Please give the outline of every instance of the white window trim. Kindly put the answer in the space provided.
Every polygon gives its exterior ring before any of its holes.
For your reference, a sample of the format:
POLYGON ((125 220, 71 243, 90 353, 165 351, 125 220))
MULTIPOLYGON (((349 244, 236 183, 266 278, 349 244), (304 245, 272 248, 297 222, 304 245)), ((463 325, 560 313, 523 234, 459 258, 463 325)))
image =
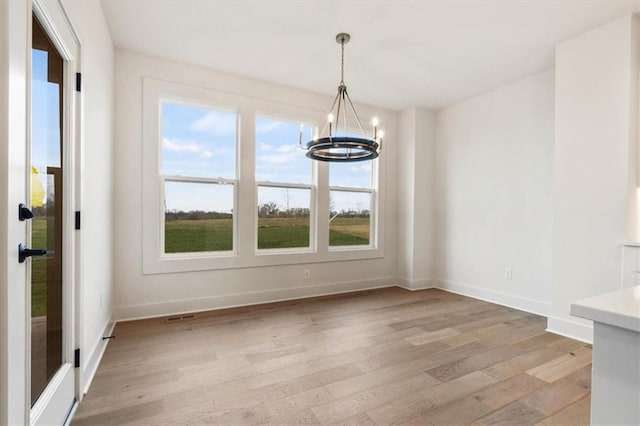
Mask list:
MULTIPOLYGON (((256 256, 279 254, 304 253, 311 253, 316 252, 317 248, 316 239, 316 218, 317 214, 315 189, 316 185, 312 184, 306 184, 284 183, 268 181, 256 181, 256 198, 255 221, 255 243, 256 241, 255 252, 256 256), (277 248, 270 248, 262 249, 258 248, 258 219, 259 221, 258 208, 257 191, 259 187, 266 187, 282 189, 304 189, 309 190, 310 201, 309 206, 310 215, 309 218, 309 246, 305 247, 277 248)), ((312 181, 315 174, 316 173, 312 173, 312 181)))
MULTIPOLYGON (((329 251, 339 251, 341 252, 355 250, 363 250, 374 249, 377 245, 377 236, 376 230, 378 227, 376 214, 377 210, 376 195, 376 191, 374 186, 369 188, 357 187, 331 186, 329 188, 329 192, 366 193, 370 195, 369 215, 369 244, 355 245, 345 245, 333 246, 329 245, 329 251)), ((374 174, 372 169, 372 175, 374 174)))
MULTIPOLYGON (((267 110, 269 117, 299 117, 304 123, 321 123, 325 117, 326 112, 217 91, 196 86, 143 77, 142 159, 142 231, 143 275, 155 274, 317 263, 358 260, 377 259, 384 257, 384 191, 375 187, 375 246, 349 246, 329 249, 329 230, 328 215, 318 214, 329 206, 328 167, 326 163, 318 162, 313 163, 315 180, 311 185, 314 222, 310 224, 314 230, 312 249, 308 251, 280 249, 257 249, 257 183, 255 179, 255 117, 267 110), (160 110, 161 100, 182 101, 188 104, 234 111, 239 115, 237 151, 237 174, 234 183, 235 196, 234 217, 234 251, 221 252, 172 253, 165 256, 162 240, 164 213, 161 201, 164 177, 161 173, 161 146, 158 142, 161 136, 160 110)), ((379 161, 374 182, 379 186, 384 185, 382 162, 379 161)), ((274 182, 258 182, 262 185, 293 186, 274 182)))
POLYGON ((190 177, 171 175, 160 175, 161 185, 160 189, 161 195, 161 225, 160 242, 161 246, 160 255, 162 259, 181 259, 187 257, 219 257, 237 254, 237 221, 238 193, 237 188, 238 183, 236 179, 214 178, 190 177), (165 252, 165 240, 166 212, 164 209, 166 192, 165 189, 166 182, 199 183, 225 185, 233 185, 233 201, 232 224, 232 250, 205 251, 168 253, 165 252))

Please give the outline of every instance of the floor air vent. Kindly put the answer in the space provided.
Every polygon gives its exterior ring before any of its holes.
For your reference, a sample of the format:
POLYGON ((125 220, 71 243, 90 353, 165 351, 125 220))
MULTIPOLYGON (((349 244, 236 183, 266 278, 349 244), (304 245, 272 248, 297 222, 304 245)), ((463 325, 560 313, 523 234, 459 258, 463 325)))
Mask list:
POLYGON ((165 319, 165 323, 171 323, 189 320, 195 319, 197 315, 191 314, 186 314, 184 315, 172 316, 165 319))

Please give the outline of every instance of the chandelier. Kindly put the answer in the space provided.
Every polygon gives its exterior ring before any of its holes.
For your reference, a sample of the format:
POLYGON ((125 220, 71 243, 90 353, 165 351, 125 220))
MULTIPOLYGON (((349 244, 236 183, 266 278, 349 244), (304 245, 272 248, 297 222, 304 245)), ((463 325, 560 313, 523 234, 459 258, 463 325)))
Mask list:
MULTIPOLYGON (((373 129, 371 138, 365 134, 360 120, 347 91, 347 87, 344 81, 344 45, 350 41, 350 35, 346 33, 340 33, 336 36, 336 40, 341 46, 341 79, 338 87, 338 91, 330 110, 325 124, 320 134, 314 133, 312 140, 306 143, 306 156, 314 160, 333 162, 355 162, 375 159, 380 153, 382 146, 383 131, 378 129, 378 118, 373 118, 372 123, 373 129), (352 126, 347 122, 349 117, 356 126, 352 126), (354 131, 360 133, 354 136, 354 131)), ((302 144, 302 135, 299 143, 302 144)))

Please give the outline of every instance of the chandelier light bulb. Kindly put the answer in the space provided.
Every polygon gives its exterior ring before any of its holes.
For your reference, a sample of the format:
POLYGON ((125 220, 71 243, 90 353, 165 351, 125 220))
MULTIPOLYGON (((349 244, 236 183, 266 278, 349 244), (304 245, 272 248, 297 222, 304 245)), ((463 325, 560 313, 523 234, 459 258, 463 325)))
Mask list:
POLYGON ((328 121, 329 123, 333 123, 334 119, 334 116, 331 112, 328 116, 328 121))
POLYGON ((375 117, 372 119, 373 131, 373 139, 376 140, 377 140, 377 136, 378 126, 379 122, 377 117, 375 117))

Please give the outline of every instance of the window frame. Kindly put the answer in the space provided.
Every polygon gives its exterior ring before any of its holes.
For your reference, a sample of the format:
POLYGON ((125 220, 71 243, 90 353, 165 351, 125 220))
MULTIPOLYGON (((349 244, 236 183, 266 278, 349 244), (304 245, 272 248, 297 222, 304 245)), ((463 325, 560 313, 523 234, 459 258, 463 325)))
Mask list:
MULTIPOLYGON (((317 223, 316 219, 317 215, 317 199, 316 195, 317 187, 317 169, 313 163, 310 164, 311 174, 311 179, 309 184, 283 182, 279 181, 261 181, 257 179, 255 172, 256 168, 254 163, 254 176, 256 192, 255 225, 255 252, 256 256, 268 254, 313 253, 317 251, 317 223), (308 189, 310 198, 309 203, 310 216, 309 217, 309 246, 305 247, 275 248, 266 248, 262 249, 257 246, 259 242, 258 237, 259 227, 258 222, 259 218, 258 209, 259 205, 258 198, 259 187, 266 187, 284 189, 308 189)), ((285 117, 259 111, 257 111, 254 121, 254 137, 256 128, 257 119, 260 118, 298 125, 303 124, 309 126, 312 130, 317 129, 316 123, 309 123, 304 120, 297 120, 292 117, 285 117)), ((258 144, 253 138, 255 142, 254 147, 258 144)))
MULTIPOLYGON (((365 245, 346 245, 332 246, 328 240, 328 250, 331 252, 341 252, 357 250, 369 250, 378 248, 378 231, 380 227, 378 223, 378 212, 379 206, 378 201, 378 190, 380 182, 379 173, 379 164, 380 156, 375 159, 371 160, 371 173, 369 187, 355 187, 335 185, 331 185, 330 166, 328 172, 328 192, 330 196, 332 191, 341 192, 370 193, 369 220, 369 244, 365 245)), ((348 134, 353 134, 357 135, 361 131, 354 129, 348 129, 348 134)), ((330 224, 327 232, 330 232, 330 224)))
MULTIPOLYGON (((375 231, 377 227, 376 224, 376 190, 372 187, 368 188, 356 187, 329 186, 329 195, 332 192, 359 193, 366 193, 370 195, 369 218, 369 244, 345 245, 340 245, 332 246, 329 240, 328 251, 348 251, 362 249, 371 249, 376 247, 377 243, 376 233, 375 231)), ((373 179, 373 166, 372 168, 372 181, 373 179)), ((330 231, 330 221, 329 223, 329 233, 330 231)))
POLYGON ((315 210, 315 187, 311 184, 293 184, 273 182, 256 181, 256 191, 255 228, 255 252, 257 256, 265 254, 273 254, 308 253, 312 253, 316 252, 316 232, 315 219, 316 215, 315 210), (258 223, 259 219, 258 208, 258 193, 260 187, 284 189, 309 189, 309 210, 309 245, 305 247, 271 248, 259 248, 258 245, 259 242, 258 237, 259 228, 258 223))
POLYGON ((161 258, 167 258, 182 257, 186 255, 197 257, 200 256, 205 257, 222 256, 226 256, 237 253, 237 219, 236 214, 238 202, 237 192, 237 179, 213 178, 208 178, 173 175, 160 175, 162 196, 161 201, 163 205, 159 208, 163 209, 161 222, 162 229, 160 241, 161 247, 161 258), (206 184, 219 185, 233 185, 233 191, 232 229, 232 250, 226 250, 198 251, 190 252, 179 252, 167 253, 165 245, 166 227, 166 212, 163 208, 165 204, 166 190, 166 182, 206 184))
MULTIPOLYGON (((377 259, 384 258, 384 209, 384 167, 387 155, 375 160, 376 166, 372 168, 375 197, 372 202, 371 221, 374 225, 370 240, 376 243, 369 246, 337 246, 330 249, 328 215, 323 213, 329 209, 329 168, 326 162, 312 161, 311 207, 310 227, 313 244, 309 250, 293 249, 257 249, 257 197, 258 183, 255 178, 255 123, 258 116, 316 126, 326 120, 323 101, 304 106, 294 105, 228 93, 205 87, 195 86, 188 81, 169 81, 143 76, 141 141, 142 145, 142 184, 140 196, 142 200, 142 275, 305 264, 377 259), (221 110, 234 111, 238 114, 236 140, 236 178, 234 184, 234 251, 173 253, 163 255, 164 245, 161 235, 164 231, 164 206, 160 202, 164 194, 164 183, 161 176, 161 99, 221 110)), ((395 123, 395 116, 390 113, 375 111, 376 115, 384 117, 385 122, 395 123)), ((289 187, 289 183, 265 182, 268 186, 289 187)), ((395 130, 389 129, 387 133, 391 136, 395 130)))
POLYGON ((160 209, 162 210, 160 242, 160 258, 181 258, 185 256, 194 257, 219 257, 237 254, 237 245, 238 226, 236 213, 238 206, 238 182, 240 138, 240 111, 235 108, 213 102, 206 102, 164 95, 159 97, 159 119, 158 123, 159 129, 158 142, 160 146, 158 154, 161 201, 160 209), (193 107, 236 114, 235 130, 235 156, 234 179, 223 178, 219 177, 215 178, 163 174, 163 157, 162 142, 163 138, 162 129, 163 121, 162 112, 164 103, 193 107), (167 181, 171 182, 233 185, 232 235, 232 250, 185 252, 169 253, 165 252, 166 218, 165 202, 167 181))

